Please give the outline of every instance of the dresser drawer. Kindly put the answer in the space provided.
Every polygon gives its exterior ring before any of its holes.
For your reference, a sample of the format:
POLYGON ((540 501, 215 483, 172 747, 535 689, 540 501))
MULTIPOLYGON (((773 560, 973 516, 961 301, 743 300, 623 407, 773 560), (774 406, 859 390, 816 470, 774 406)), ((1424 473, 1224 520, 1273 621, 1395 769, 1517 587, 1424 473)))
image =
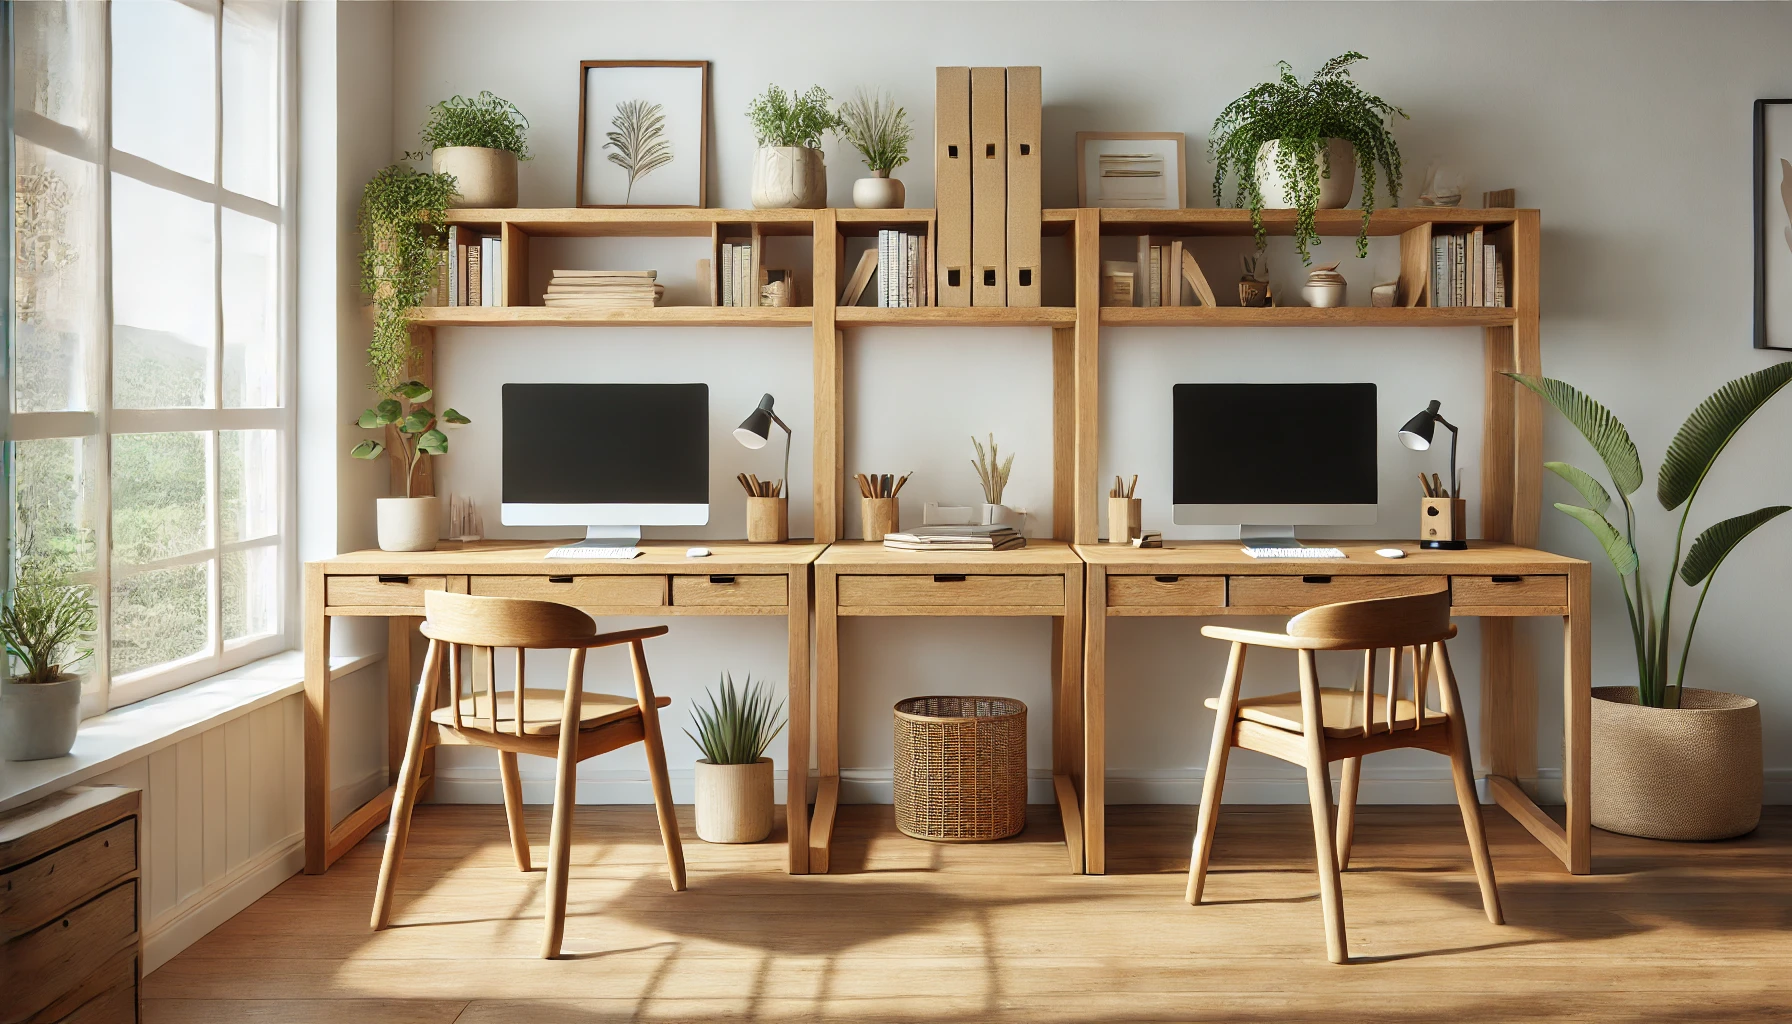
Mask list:
POLYGON ((705 607, 756 607, 785 608, 788 604, 788 577, 781 575, 681 575, 672 577, 672 603, 676 606, 705 607))
POLYGON ((1062 576, 940 574, 936 575, 889 575, 843 576, 838 578, 838 603, 842 608, 915 607, 1061 607, 1064 601, 1064 582, 1062 576))
POLYGON ((1494 575, 1490 576, 1451 576, 1452 604, 1461 607, 1565 607, 1567 603, 1567 578, 1559 575, 1494 575))
MULTIPOLYGON (((355 606, 423 608, 425 593, 431 591, 464 590, 464 586, 450 588, 450 577, 442 576, 391 574, 392 575, 328 576, 325 582, 326 605, 332 607, 355 606)), ((465 577, 456 577, 456 582, 464 581, 465 577)))
POLYGON ((137 818, 128 818, 0 875, 0 943, 37 928, 102 887, 134 871, 137 866, 137 818))
POLYGON ((1111 607, 1191 607, 1217 608, 1225 606, 1226 578, 1222 576, 1173 575, 1110 575, 1107 579, 1107 604, 1111 607))
POLYGON ((469 578, 469 592, 476 596, 492 596, 547 601, 579 607, 661 607, 667 603, 667 579, 661 575, 568 575, 473 576, 469 578))
POLYGON ((130 944, 76 986, 63 993, 29 1019, 34 1024, 40 1021, 54 1021, 58 1024, 135 1024, 139 1019, 139 956, 135 944, 130 944))
POLYGON ((1231 576, 1228 580, 1227 606, 1237 608, 1304 609, 1332 603, 1433 593, 1446 590, 1448 578, 1441 576, 1361 576, 1310 574, 1299 576, 1231 576))
POLYGON ((6 993, 7 1019, 25 1019, 77 986, 110 961, 137 931, 137 882, 131 879, 0 948, 0 992, 6 993))

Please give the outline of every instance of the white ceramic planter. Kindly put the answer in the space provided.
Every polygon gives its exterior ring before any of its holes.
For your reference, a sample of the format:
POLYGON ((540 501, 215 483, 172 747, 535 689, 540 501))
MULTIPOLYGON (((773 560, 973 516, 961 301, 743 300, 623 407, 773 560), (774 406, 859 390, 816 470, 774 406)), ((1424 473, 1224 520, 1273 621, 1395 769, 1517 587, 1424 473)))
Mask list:
POLYGON ((439 505, 436 496, 407 498, 382 498, 376 500, 378 542, 381 549, 388 551, 427 551, 436 549, 439 535, 439 505))
POLYGON ((457 208, 478 208, 482 209, 515 208, 518 202, 518 161, 516 155, 508 151, 478 147, 444 147, 433 150, 431 158, 434 173, 450 174, 456 176, 459 195, 448 205, 457 208))
POLYGON ((853 199, 856 209, 902 209, 905 203, 905 186, 900 180, 889 177, 887 171, 874 171, 873 176, 855 180, 853 188, 853 199))
POLYGON ((1023 514, 1012 508, 1002 504, 981 503, 977 506, 980 522, 984 525, 1008 525, 1020 530, 1023 519, 1023 514))
POLYGON ((763 757, 754 763, 738 765, 719 765, 702 758, 695 765, 695 814, 697 835, 706 842, 724 844, 754 843, 765 839, 771 832, 773 821, 773 761, 763 757))
MULTIPOLYGON (((1324 175, 1325 159, 1329 154, 1330 178, 1321 177, 1318 209, 1337 209, 1347 207, 1353 194, 1356 176, 1356 160, 1354 147, 1344 139, 1329 139, 1326 154, 1315 154, 1315 160, 1324 175)), ((1278 141, 1271 141, 1260 147, 1256 160, 1256 174, 1265 209, 1295 208, 1295 204, 1292 193, 1277 166, 1278 141)))
POLYGON ((1666 840, 1716 840, 1747 834, 1760 820, 1764 774, 1761 712, 1756 700, 1727 692, 1686 688, 1679 710, 1640 707, 1635 687, 1594 687, 1591 704, 1591 823, 1598 828, 1629 835, 1666 840))
POLYGON ((0 681, 0 754, 12 762, 62 757, 69 753, 75 740, 80 720, 81 681, 79 676, 66 674, 49 683, 21 683, 10 680, 0 681))
POLYGON ((755 209, 821 209, 827 205, 826 168, 821 151, 804 147, 760 147, 755 156, 751 198, 755 209))

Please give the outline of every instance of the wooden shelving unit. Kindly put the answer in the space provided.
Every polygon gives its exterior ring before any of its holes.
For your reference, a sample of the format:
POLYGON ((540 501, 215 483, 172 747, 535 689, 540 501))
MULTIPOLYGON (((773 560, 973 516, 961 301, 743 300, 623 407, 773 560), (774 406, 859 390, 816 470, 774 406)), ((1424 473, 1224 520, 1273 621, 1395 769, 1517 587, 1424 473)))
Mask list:
POLYGON ((1516 311, 1509 308, 1455 307, 1436 308, 1426 307, 1402 308, 1339 307, 1331 308, 1293 307, 1258 308, 1224 306, 1220 307, 1103 307, 1099 315, 1103 326, 1215 327, 1476 327, 1509 326, 1516 321, 1516 311))

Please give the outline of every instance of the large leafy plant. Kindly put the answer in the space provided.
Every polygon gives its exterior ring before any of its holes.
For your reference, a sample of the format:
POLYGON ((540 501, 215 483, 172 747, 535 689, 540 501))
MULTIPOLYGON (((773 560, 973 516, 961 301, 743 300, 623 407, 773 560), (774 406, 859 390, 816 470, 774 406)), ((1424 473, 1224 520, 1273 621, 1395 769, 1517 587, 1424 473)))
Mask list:
POLYGON ((843 103, 839 109, 840 135, 857 150, 870 170, 885 175, 908 161, 908 147, 912 139, 912 127, 908 122, 905 109, 884 93, 867 93, 861 90, 854 98, 843 103))
POLYGON ((1613 497, 1593 475, 1563 462, 1546 462, 1545 467, 1570 484, 1587 503, 1583 506, 1558 503, 1554 506, 1584 524, 1598 540, 1619 575, 1633 632, 1641 704, 1661 708, 1680 708, 1685 669, 1700 612, 1719 568, 1743 538, 1792 507, 1778 504, 1724 520, 1705 529, 1686 550, 1684 541, 1692 504, 1718 456, 1754 413, 1792 380, 1792 363, 1779 363, 1725 384, 1696 408, 1672 439, 1657 475, 1657 498, 1664 510, 1681 510, 1665 586, 1656 595, 1637 549, 1635 509, 1629 496, 1642 487, 1643 473, 1637 449, 1624 425, 1601 404, 1559 380, 1516 374, 1507 374, 1554 406, 1586 438, 1605 465, 1623 512, 1622 532, 1606 518, 1613 497), (1670 640, 1676 581, 1699 590, 1676 665, 1671 655, 1670 640))
POLYGON ((0 635, 7 653, 21 668, 11 678, 18 683, 53 683, 91 656, 90 638, 97 627, 97 614, 90 587, 71 583, 67 572, 58 560, 42 555, 26 554, 18 563, 15 582, 0 616, 0 635))
POLYGON ((404 382, 411 356, 410 311, 426 302, 437 279, 446 249, 445 233, 446 211, 458 188, 454 176, 421 172, 405 164, 394 164, 377 173, 365 186, 359 212, 359 229, 363 239, 361 286, 375 304, 375 326, 368 353, 376 390, 389 397, 404 382))
MULTIPOLYGON (((433 391, 420 381, 405 381, 394 390, 393 395, 360 415, 356 424, 363 429, 394 428, 400 450, 394 454, 406 468, 406 497, 411 497, 417 468, 425 455, 433 456, 448 454, 449 439, 438 424, 436 414, 424 404, 432 399, 433 391), (412 407, 407 411, 402 403, 409 403, 412 407)), ((351 452, 352 457, 365 460, 377 459, 387 451, 384 442, 369 439, 361 441, 351 452)), ((466 425, 471 420, 450 407, 441 414, 441 425, 466 425)))
POLYGON ((430 150, 451 147, 480 147, 511 152, 520 160, 530 159, 525 135, 530 123, 512 102, 485 91, 470 99, 457 95, 430 108, 420 132, 421 141, 430 150))
POLYGON ((1354 147, 1361 179, 1362 228, 1357 238, 1358 257, 1367 256, 1366 230, 1374 207, 1378 165, 1383 173, 1388 194, 1397 206, 1402 177, 1401 157, 1390 127, 1394 116, 1408 117, 1402 110, 1363 90, 1350 78, 1349 65, 1367 58, 1353 51, 1326 61, 1307 83, 1300 83, 1287 61, 1278 62, 1279 78, 1256 86, 1224 108, 1210 131, 1209 151, 1216 167, 1212 190, 1216 203, 1224 206, 1224 184, 1229 173, 1238 178, 1233 206, 1249 206, 1259 248, 1266 242, 1261 216, 1263 198, 1257 175, 1257 156, 1264 143, 1276 142, 1276 167, 1294 197, 1297 212, 1294 240, 1304 263, 1310 263, 1309 246, 1320 243, 1314 222, 1322 181, 1332 174, 1326 145, 1331 138, 1343 139, 1354 147))
POLYGON ((758 145, 765 147, 798 147, 820 149, 823 134, 840 126, 840 119, 830 108, 831 96, 819 86, 813 86, 805 94, 787 93, 776 84, 768 86, 764 95, 749 101, 746 114, 754 130, 758 145))
POLYGON ((695 735, 686 730, 710 763, 720 765, 742 765, 757 763, 785 723, 779 720, 782 702, 774 706, 771 689, 765 681, 755 684, 749 676, 744 688, 736 688, 730 674, 724 674, 717 691, 709 693, 709 706, 693 705, 692 718, 697 730, 695 735))

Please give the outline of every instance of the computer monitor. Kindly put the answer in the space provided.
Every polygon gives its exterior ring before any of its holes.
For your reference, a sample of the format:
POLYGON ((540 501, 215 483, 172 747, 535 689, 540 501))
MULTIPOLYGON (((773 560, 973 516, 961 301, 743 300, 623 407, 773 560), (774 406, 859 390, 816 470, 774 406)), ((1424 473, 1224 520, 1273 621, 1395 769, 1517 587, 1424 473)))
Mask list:
POLYGON ((700 384, 509 383, 502 386, 501 522, 508 526, 585 526, 592 547, 627 547, 639 540, 642 525, 703 525, 709 521, 708 385, 700 384))
POLYGON ((1180 525, 1239 525, 1246 544, 1293 547, 1295 526, 1375 523, 1378 503, 1376 385, 1367 383, 1237 384, 1184 383, 1173 386, 1173 521, 1180 525))

